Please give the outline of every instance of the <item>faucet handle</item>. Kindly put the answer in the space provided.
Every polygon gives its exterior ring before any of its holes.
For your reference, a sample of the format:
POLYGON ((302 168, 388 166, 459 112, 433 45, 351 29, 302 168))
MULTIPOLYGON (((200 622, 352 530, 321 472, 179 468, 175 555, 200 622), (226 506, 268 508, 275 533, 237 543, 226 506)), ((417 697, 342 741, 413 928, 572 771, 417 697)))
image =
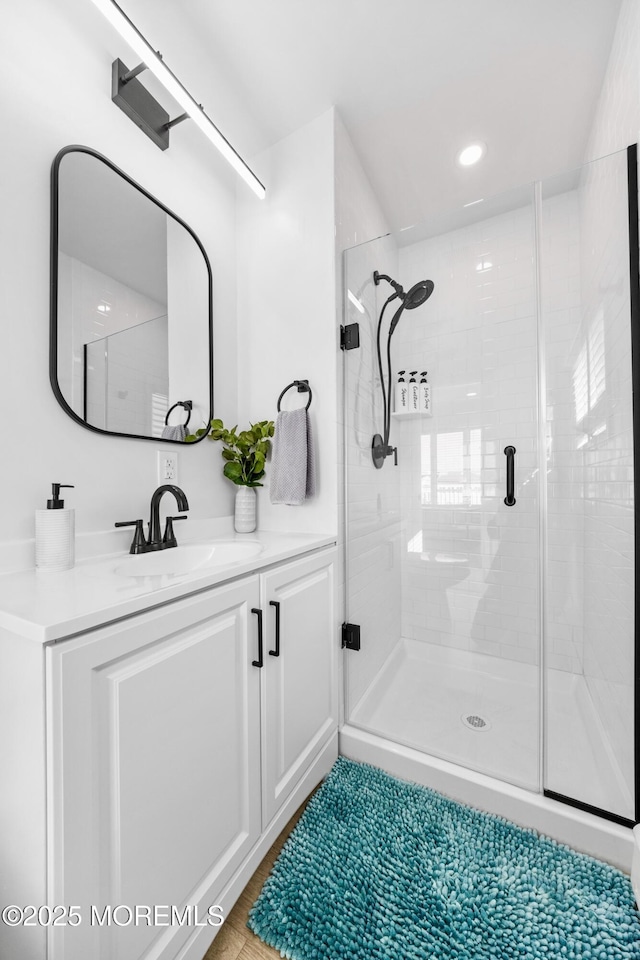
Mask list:
POLYGON ((116 528, 130 526, 135 526, 136 528, 129 552, 132 554, 138 554, 144 552, 147 546, 143 528, 143 522, 142 518, 137 520, 120 522, 116 522, 114 525, 116 528))
POLYGON ((179 515, 181 516, 167 517, 166 520, 166 525, 162 543, 163 548, 165 548, 177 546, 177 542, 173 528, 173 521, 188 519, 187 515, 179 515))

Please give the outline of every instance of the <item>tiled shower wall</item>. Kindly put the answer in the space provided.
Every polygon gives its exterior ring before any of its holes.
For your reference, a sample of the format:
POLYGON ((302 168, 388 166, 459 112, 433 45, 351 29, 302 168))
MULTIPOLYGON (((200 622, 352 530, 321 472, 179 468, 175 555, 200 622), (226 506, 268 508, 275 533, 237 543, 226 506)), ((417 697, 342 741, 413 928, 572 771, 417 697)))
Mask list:
MULTIPOLYGON (((348 284, 366 309, 366 317, 347 299, 348 318, 360 321, 364 347, 351 355, 348 404, 351 420, 348 497, 351 521, 350 595, 353 599, 353 621, 370 620, 366 638, 374 646, 367 669, 360 668, 354 683, 362 693, 400 635, 531 663, 538 662, 537 364, 533 258, 533 203, 514 211, 400 249, 397 267, 393 262, 391 238, 348 251, 348 284), (394 380, 399 369, 427 369, 433 397, 433 418, 393 421, 391 443, 398 443, 400 467, 373 471, 370 459, 370 437, 382 424, 374 340, 375 321, 382 302, 380 286, 376 306, 371 279, 373 268, 386 270, 408 287, 422 278, 434 279, 436 292, 425 306, 403 315, 393 342, 394 380), (504 507, 504 446, 511 441, 516 447, 517 507, 504 507), (366 538, 359 535, 367 516, 371 525, 366 538), (399 559, 389 544, 398 533, 399 559)), ((562 669, 581 671, 582 571, 568 560, 569 541, 577 562, 582 550, 582 517, 565 509, 575 457, 575 434, 566 357, 579 323, 578 201, 574 191, 543 200, 543 295, 548 327, 547 348, 550 433, 554 458, 550 467, 549 559, 554 569, 547 588, 549 664, 562 669)))
POLYGON ((400 249, 400 277, 406 288, 424 277, 434 280, 435 292, 425 305, 402 316, 394 346, 395 369, 427 370, 432 389, 433 417, 393 422, 399 449, 403 520, 402 563, 402 633, 406 637, 535 664, 539 657, 538 576, 537 379, 533 196, 527 206, 400 249), (505 506, 505 447, 516 445, 516 506, 505 506))
POLYGON ((576 434, 574 395, 575 354, 581 322, 580 293, 580 250, 578 193, 574 190, 555 194, 552 189, 544 188, 542 196, 540 234, 540 272, 543 327, 544 395, 546 480, 547 484, 545 599, 545 667, 581 674, 583 663, 584 579, 584 495, 580 439, 576 434))

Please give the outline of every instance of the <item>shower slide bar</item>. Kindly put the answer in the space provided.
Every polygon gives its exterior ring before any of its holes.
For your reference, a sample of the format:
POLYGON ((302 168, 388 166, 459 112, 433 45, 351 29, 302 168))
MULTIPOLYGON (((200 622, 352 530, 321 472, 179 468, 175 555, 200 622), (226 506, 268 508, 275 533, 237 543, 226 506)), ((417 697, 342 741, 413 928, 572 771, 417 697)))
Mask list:
POLYGON ((503 450, 507 458, 506 467, 506 496, 503 501, 507 506, 511 506, 515 505, 516 501, 514 494, 514 456, 516 452, 516 447, 509 445, 503 450))

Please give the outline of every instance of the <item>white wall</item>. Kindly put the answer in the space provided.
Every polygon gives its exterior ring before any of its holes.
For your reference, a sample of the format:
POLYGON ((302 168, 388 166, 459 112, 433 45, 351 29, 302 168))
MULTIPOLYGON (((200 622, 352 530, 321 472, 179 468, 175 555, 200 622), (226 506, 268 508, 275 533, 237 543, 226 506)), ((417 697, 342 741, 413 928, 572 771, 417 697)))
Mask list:
MULTIPOLYGON (((238 387, 239 391, 238 422, 243 429, 251 422, 276 418, 278 395, 293 380, 308 379, 313 393, 310 413, 316 453, 317 473, 317 495, 298 507, 271 503, 269 492, 270 470, 268 461, 264 487, 258 490, 258 522, 262 529, 301 531, 337 531, 336 424, 334 218, 334 110, 330 110, 255 158, 268 184, 267 199, 257 204, 251 195, 238 191, 238 387)), ((305 398, 292 389, 282 401, 282 410, 300 406, 305 398)))
POLYGON ((624 148, 637 141, 640 134, 640 4, 635 0, 623 0, 601 92, 593 119, 584 160, 589 161, 624 148))
MULTIPOLYGON (((236 362, 235 175, 196 129, 185 123, 171 133, 171 148, 163 153, 110 101, 111 63, 115 56, 132 57, 93 4, 75 0, 55 5, 45 0, 25 0, 4 10, 0 38, 0 83, 3 89, 2 120, 4 149, 0 193, 4 227, 0 239, 3 280, 0 286, 0 394, 4 400, 0 436, 5 467, 2 480, 3 501, 10 507, 3 521, 0 542, 34 536, 33 510, 43 506, 52 480, 76 484, 66 501, 75 507, 78 532, 110 529, 116 520, 147 516, 150 496, 156 485, 156 443, 101 436, 85 430, 67 417, 54 398, 48 379, 49 329, 49 216, 51 163, 59 148, 72 142, 88 145, 103 153, 190 224, 207 250, 214 272, 216 412, 227 419, 235 417, 236 362)), ((223 516, 232 511, 232 491, 218 469, 218 457, 210 441, 180 452, 180 482, 190 501, 192 515, 223 516)))

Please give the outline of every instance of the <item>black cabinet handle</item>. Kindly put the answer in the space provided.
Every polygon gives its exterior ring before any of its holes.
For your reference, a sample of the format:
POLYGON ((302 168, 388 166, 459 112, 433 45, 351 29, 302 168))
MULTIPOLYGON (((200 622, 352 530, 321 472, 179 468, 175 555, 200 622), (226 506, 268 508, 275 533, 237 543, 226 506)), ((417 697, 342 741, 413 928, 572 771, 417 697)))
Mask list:
POLYGON ((506 465, 506 496, 503 502, 508 506, 513 506, 516 502, 514 494, 514 456, 516 452, 516 447, 509 445, 503 450, 507 458, 506 465))
POLYGON ((264 663, 263 656, 263 629, 262 610, 258 608, 252 608, 251 612, 258 616, 258 659, 252 661, 252 665, 259 668, 263 667, 264 663))
POLYGON ((275 608, 275 650, 269 650, 269 656, 280 657, 280 602, 276 601, 269 601, 270 605, 275 608))

